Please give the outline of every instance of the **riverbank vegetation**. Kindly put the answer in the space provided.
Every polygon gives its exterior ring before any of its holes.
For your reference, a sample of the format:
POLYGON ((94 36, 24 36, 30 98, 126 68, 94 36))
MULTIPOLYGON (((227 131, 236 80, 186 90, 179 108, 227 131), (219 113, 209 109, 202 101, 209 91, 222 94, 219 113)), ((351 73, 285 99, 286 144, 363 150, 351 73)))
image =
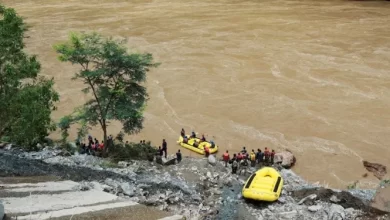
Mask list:
POLYGON ((106 38, 96 33, 84 34, 76 33, 72 33, 68 41, 64 43, 59 44, 54 47, 59 56, 59 60, 63 62, 68 62, 74 65, 79 65, 80 69, 72 79, 82 81, 85 85, 82 91, 88 94, 92 94, 93 98, 87 101, 82 107, 82 112, 75 117, 66 116, 60 121, 69 123, 63 123, 62 128, 68 128, 71 122, 82 120, 92 126, 99 125, 103 131, 104 143, 104 152, 108 152, 108 125, 111 120, 116 120, 121 122, 123 126, 123 131, 128 134, 133 134, 138 132, 142 129, 143 117, 143 111, 145 107, 148 96, 146 89, 142 84, 146 79, 146 73, 152 68, 159 64, 153 62, 152 54, 129 53, 125 45, 125 41, 121 41, 110 38, 106 38))
POLYGON ((50 116, 52 111, 55 110, 55 104, 59 99, 58 93, 53 88, 54 83, 53 79, 47 79, 39 74, 41 68, 40 64, 35 55, 28 55, 24 50, 25 46, 24 42, 25 34, 28 28, 21 17, 12 9, 0 5, 0 104, 0 139, 25 146, 29 149, 33 148, 47 136, 56 127, 50 116))
MULTIPOLYGON (((86 85, 81 91, 92 96, 84 105, 75 109, 73 113, 62 117, 56 124, 51 118, 52 111, 56 110, 55 104, 59 99, 59 95, 54 89, 54 79, 47 79, 39 75, 41 67, 36 55, 29 55, 24 51, 25 47, 24 41, 28 27, 14 9, 5 7, 0 4, 0 137, 0 141, 15 143, 30 149, 36 148, 37 144, 44 142, 45 137, 60 127, 62 137, 59 144, 70 150, 68 129, 74 124, 78 124, 77 140, 83 140, 92 126, 99 125, 103 132, 104 146, 103 153, 108 154, 108 125, 113 120, 120 121, 123 126, 122 131, 126 134, 138 133, 142 129, 143 119, 143 114, 148 98, 148 94, 144 85, 147 73, 150 69, 159 66, 153 60, 152 54, 146 53, 137 53, 129 52, 126 46, 125 41, 103 36, 97 33, 71 33, 68 41, 54 45, 54 50, 58 53, 60 61, 80 66, 79 72, 75 73, 72 79, 81 81, 86 85)), ((123 155, 132 155, 138 158, 145 158, 143 151, 133 150, 137 147, 144 149, 136 144, 120 144, 113 144, 113 154, 118 146, 125 150, 123 155)), ((153 148, 149 145, 148 152, 153 148)))

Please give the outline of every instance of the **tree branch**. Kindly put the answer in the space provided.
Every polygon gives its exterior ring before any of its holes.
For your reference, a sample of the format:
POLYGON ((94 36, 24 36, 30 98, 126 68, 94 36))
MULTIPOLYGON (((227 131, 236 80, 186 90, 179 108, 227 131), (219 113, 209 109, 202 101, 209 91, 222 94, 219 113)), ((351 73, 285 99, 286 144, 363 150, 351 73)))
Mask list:
POLYGON ((99 121, 100 124, 103 128, 103 124, 102 119, 104 119, 103 114, 102 107, 96 93, 96 91, 92 82, 90 78, 88 77, 87 76, 87 80, 93 91, 93 94, 97 102, 100 113, 100 117, 101 119, 99 121))
POLYGON ((115 84, 114 88, 114 92, 112 93, 110 97, 107 105, 105 110, 105 114, 107 115, 109 107, 113 99, 115 91, 116 90, 118 85, 118 81, 115 80, 115 77, 113 77, 113 80, 115 84))

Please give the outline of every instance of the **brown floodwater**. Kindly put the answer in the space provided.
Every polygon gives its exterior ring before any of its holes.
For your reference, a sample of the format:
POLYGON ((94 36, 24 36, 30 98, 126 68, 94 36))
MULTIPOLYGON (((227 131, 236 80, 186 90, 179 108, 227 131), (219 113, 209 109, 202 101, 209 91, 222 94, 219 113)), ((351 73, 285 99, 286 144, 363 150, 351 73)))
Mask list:
MULTIPOLYGON (((31 27, 26 40, 28 51, 38 55, 42 65, 42 73, 55 79, 61 98, 58 109, 53 115, 55 121, 87 100, 80 90, 84 86, 79 82, 70 80, 79 67, 57 61, 52 45, 65 40, 71 31, 96 31, 105 35, 128 38, 128 47, 133 51, 152 53, 161 66, 149 73, 147 83, 150 99, 145 115, 144 129, 139 135, 126 138, 137 141, 144 139, 150 140, 155 144, 160 144, 162 138, 167 139, 170 153, 174 153, 178 148, 176 141, 182 127, 189 132, 193 129, 213 139, 223 150, 237 151, 245 146, 249 149, 269 147, 278 151, 288 149, 294 152, 298 161, 294 170, 308 180, 342 188, 356 180, 360 180, 360 187, 371 187, 378 182, 371 174, 367 179, 361 176, 367 172, 362 165, 362 159, 390 166, 390 2, 382 1, 372 2, 333 0, 324 1, 308 0, 250 0, 132 0, 0 0, 7 5, 17 9, 31 27)), ((109 132, 115 135, 120 129, 120 125, 112 123, 109 132)), ((90 133, 101 136, 99 130, 95 129, 90 133)), ((184 155, 196 155, 183 149, 184 155)))

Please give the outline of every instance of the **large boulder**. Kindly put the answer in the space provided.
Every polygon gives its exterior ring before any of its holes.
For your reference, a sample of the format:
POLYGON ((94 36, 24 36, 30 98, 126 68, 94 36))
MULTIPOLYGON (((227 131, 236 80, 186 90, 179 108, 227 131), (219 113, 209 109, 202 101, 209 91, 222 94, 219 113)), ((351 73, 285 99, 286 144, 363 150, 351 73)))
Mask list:
POLYGON ((2 203, 1 202, 0 200, 0 220, 2 220, 4 218, 5 212, 4 211, 4 207, 2 203))
POLYGON ((208 163, 212 165, 216 165, 217 162, 215 157, 213 155, 209 155, 208 158, 208 163))
POLYGON ((167 159, 163 157, 162 160, 163 165, 167 165, 166 166, 170 165, 174 165, 176 162, 176 158, 167 159))
POLYGON ((296 159, 292 153, 288 151, 284 151, 282 152, 276 153, 274 159, 274 163, 282 165, 285 168, 290 168, 295 164, 296 160, 296 159))
POLYGON ((135 187, 133 186, 128 183, 122 183, 120 186, 122 190, 123 194, 131 197, 135 195, 135 191, 136 191, 135 187))
POLYGON ((363 164, 364 166, 368 171, 373 173, 375 177, 376 177, 381 180, 386 173, 387 173, 386 168, 386 166, 376 163, 372 163, 367 161, 363 161, 363 164))
POLYGON ((328 220, 344 220, 346 217, 344 208, 342 206, 335 204, 333 204, 329 207, 328 212, 328 220))
POLYGON ((384 187, 377 190, 375 197, 371 203, 371 206, 373 209, 374 210, 380 214, 389 213, 390 213, 390 186, 386 186, 388 187, 384 187))

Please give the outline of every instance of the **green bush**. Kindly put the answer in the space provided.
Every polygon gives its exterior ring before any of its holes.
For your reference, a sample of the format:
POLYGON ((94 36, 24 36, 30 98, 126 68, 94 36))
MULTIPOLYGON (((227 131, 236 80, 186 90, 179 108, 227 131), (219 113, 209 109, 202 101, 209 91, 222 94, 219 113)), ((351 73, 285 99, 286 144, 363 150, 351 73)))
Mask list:
POLYGON ((150 142, 144 143, 146 144, 136 143, 127 143, 127 144, 119 142, 119 143, 115 142, 109 149, 109 157, 114 161, 120 161, 133 160, 131 159, 138 160, 148 160, 152 159, 157 152, 156 148, 152 146, 150 142))

